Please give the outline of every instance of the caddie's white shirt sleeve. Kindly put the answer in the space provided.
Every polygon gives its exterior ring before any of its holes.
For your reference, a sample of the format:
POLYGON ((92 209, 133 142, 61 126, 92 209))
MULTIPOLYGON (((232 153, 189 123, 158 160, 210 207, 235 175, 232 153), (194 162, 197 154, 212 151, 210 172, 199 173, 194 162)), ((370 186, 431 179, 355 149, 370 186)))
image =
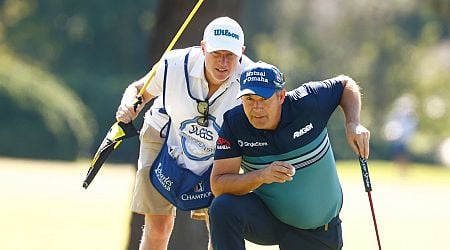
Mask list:
MULTIPOLYGON (((163 90, 163 83, 165 67, 164 66, 164 60, 162 60, 159 64, 155 64, 151 70, 156 69, 155 75, 154 76, 147 87, 147 91, 152 95, 156 97, 161 95, 163 90), (157 69, 155 68, 158 67, 157 69)), ((142 80, 145 82, 148 81, 152 71, 150 71, 144 76, 142 80)))

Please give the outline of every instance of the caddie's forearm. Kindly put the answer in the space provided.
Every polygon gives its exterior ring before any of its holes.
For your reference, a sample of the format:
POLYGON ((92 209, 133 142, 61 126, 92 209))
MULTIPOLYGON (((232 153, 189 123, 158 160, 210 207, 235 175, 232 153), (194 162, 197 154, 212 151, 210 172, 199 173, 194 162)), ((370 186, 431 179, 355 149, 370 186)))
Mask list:
POLYGON ((121 104, 128 104, 133 103, 139 91, 137 88, 135 83, 133 83, 129 85, 125 90, 121 100, 121 104))
POLYGON ((360 124, 361 100, 361 96, 359 87, 355 81, 349 77, 345 77, 343 82, 344 86, 344 90, 341 98, 340 105, 344 113, 345 119, 346 124, 351 123, 360 124))
MULTIPOLYGON (((125 91, 122 98, 121 103, 121 104, 125 104, 125 103, 129 104, 135 102, 138 95, 143 86, 142 80, 133 83, 128 86, 125 91)), ((144 105, 148 102, 154 97, 151 95, 146 91, 145 90, 142 97, 141 95, 141 100, 143 105, 144 105)))

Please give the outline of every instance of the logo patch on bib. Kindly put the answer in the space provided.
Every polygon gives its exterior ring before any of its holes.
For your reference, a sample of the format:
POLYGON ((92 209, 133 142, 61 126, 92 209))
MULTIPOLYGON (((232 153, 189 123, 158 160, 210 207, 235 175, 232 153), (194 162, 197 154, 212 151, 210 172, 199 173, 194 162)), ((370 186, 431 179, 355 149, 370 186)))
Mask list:
POLYGON ((180 127, 181 137, 181 142, 184 154, 191 160, 203 161, 213 157, 215 149, 215 145, 220 127, 213 116, 209 116, 208 118, 210 122, 208 127, 205 127, 198 125, 196 119, 192 119, 182 122, 180 127))

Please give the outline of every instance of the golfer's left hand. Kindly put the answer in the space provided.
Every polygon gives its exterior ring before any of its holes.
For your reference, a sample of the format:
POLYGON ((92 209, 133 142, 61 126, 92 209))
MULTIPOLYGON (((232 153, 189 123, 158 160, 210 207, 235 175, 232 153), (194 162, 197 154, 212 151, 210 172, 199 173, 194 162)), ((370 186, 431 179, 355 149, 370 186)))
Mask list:
POLYGON ((346 133, 347 141, 349 144, 351 148, 357 155, 362 157, 366 159, 368 159, 369 155, 369 150, 370 132, 367 128, 360 124, 358 123, 350 122, 346 124, 346 133))

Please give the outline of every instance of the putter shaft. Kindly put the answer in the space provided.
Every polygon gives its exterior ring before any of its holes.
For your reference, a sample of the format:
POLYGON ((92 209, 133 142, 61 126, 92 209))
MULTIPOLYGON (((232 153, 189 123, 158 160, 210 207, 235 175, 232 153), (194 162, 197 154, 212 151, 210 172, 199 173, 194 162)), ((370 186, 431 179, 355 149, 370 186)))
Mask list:
POLYGON ((367 191, 373 221, 378 245, 378 249, 381 250, 381 244, 377 225, 375 213, 372 199, 371 194, 372 188, 369 174, 367 160, 360 156, 359 161, 362 173, 363 181, 365 188, 366 193, 367 191))

